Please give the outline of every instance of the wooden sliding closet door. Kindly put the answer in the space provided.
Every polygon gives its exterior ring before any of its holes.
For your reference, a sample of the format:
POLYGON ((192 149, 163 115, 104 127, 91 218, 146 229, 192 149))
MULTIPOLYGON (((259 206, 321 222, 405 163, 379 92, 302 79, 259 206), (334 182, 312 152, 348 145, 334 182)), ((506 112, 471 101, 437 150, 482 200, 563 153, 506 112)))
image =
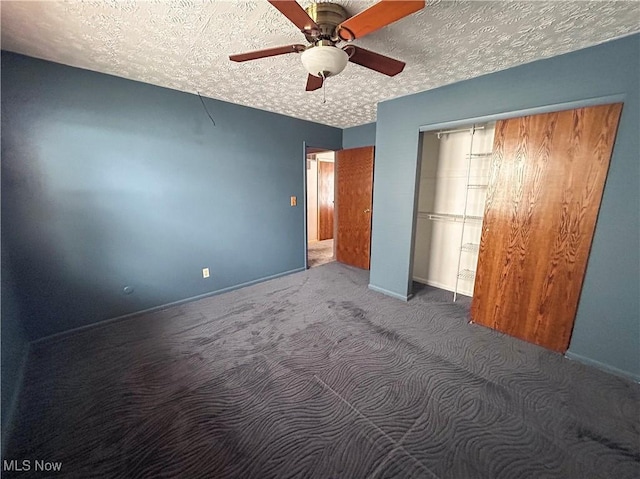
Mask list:
POLYGON ((471 316, 474 322, 559 352, 565 352, 569 344, 591 244, 622 105, 613 104, 518 118, 498 122, 496 126, 490 183, 488 188, 471 316))

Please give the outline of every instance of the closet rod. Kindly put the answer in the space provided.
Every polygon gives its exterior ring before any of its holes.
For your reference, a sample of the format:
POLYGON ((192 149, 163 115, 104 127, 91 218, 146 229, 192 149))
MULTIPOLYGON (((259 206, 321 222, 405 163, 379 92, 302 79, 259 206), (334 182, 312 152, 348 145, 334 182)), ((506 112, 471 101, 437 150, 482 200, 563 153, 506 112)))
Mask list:
POLYGON ((485 129, 485 127, 483 126, 473 126, 475 127, 461 129, 449 130, 440 131, 436 132, 437 138, 440 139, 442 135, 452 133, 463 132, 467 132, 473 130, 473 131, 485 129))

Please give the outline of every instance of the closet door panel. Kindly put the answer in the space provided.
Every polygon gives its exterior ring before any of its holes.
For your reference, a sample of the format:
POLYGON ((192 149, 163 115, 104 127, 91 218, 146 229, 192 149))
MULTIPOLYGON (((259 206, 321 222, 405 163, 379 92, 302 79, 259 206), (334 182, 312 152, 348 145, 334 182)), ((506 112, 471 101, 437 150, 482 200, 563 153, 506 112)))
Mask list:
POLYGON ((473 302, 471 313, 473 321, 556 351, 564 352, 568 347, 618 123, 622 104, 613 104, 500 121, 496 126, 491 173, 487 195, 473 302))

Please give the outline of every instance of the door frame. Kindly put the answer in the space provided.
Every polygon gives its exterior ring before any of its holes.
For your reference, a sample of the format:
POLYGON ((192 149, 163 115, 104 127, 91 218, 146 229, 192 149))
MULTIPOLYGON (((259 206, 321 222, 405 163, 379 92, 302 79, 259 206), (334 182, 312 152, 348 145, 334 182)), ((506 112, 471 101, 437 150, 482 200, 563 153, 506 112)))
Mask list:
MULTIPOLYGON (((307 180, 308 182, 307 173, 307 157, 309 153, 331 151, 335 154, 338 150, 332 148, 312 146, 303 141, 303 230, 304 252, 304 268, 305 270, 309 269, 308 262, 308 206, 307 201, 308 195, 307 180)), ((335 230, 336 226, 335 203, 335 193, 334 195, 334 216, 333 220, 334 224, 334 257, 335 255, 335 230)), ((335 190, 335 182, 334 184, 334 192, 335 190)))
MULTIPOLYGON (((624 103, 626 99, 626 95, 622 94, 618 94, 546 105, 530 108, 486 115, 481 116, 423 125, 418 128, 419 141, 416 156, 419 162, 418 166, 421 166, 422 140, 422 133, 427 132, 436 131, 442 129, 452 129, 475 123, 483 123, 516 118, 546 113, 552 113, 565 110, 569 110, 613 103, 624 103)), ((413 294, 413 259, 415 244, 415 236, 417 224, 416 213, 418 206, 419 184, 419 178, 417 177, 414 187, 413 218, 411 236, 411 246, 410 253, 409 274, 407 279, 409 287, 408 291, 407 300, 411 298, 413 294)))

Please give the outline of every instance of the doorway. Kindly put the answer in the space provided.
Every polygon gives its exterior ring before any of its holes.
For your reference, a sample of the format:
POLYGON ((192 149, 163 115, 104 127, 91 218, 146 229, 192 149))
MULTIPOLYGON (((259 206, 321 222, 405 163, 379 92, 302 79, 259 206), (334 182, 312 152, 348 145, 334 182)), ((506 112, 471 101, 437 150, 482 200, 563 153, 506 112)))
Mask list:
POLYGON ((307 183, 306 187, 307 195, 307 264, 309 268, 316 267, 330 262, 335 261, 335 245, 334 240, 335 224, 334 205, 335 175, 334 171, 335 157, 335 152, 330 150, 321 150, 307 147, 306 157, 307 183))

